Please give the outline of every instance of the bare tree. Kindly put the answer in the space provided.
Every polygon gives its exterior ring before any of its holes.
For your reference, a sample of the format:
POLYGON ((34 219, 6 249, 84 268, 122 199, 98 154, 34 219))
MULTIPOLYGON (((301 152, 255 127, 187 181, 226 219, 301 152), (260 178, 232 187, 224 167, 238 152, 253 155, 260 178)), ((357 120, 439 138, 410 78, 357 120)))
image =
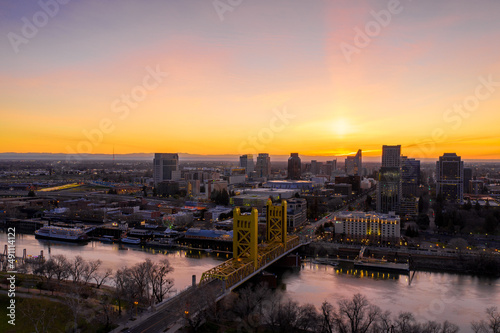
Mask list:
POLYGON ((33 329, 38 333, 43 333, 48 332, 53 323, 56 318, 58 311, 56 304, 53 302, 43 299, 26 298, 22 300, 20 304, 19 309, 25 318, 30 321, 33 326, 33 329))
POLYGON ((112 275, 112 270, 110 269, 108 269, 103 272, 99 273, 100 272, 97 272, 92 275, 94 280, 95 280, 97 289, 99 289, 103 283, 104 284, 112 275))
POLYGON ((235 299, 233 304, 231 304, 231 312, 242 321, 245 326, 250 327, 256 327, 261 324, 259 317, 262 316, 263 308, 264 303, 269 299, 271 292, 269 288, 264 284, 260 284, 252 290, 252 286, 243 287, 239 292, 239 297, 235 299))
MULTIPOLYGON (((442 326, 440 333, 455 333, 459 332, 459 327, 454 324, 450 323, 447 321, 445 321, 442 326)), ((423 332, 425 332, 424 330, 423 332)), ((498 331, 496 332, 498 333, 498 331)))
POLYGON ((146 299, 150 302, 150 296, 147 289, 149 285, 148 281, 148 277, 150 269, 151 269, 152 263, 150 259, 146 259, 146 261, 135 265, 132 268, 128 269, 131 278, 135 286, 136 294, 139 298, 146 299))
POLYGON ((272 306, 269 308, 264 317, 265 322, 272 331, 282 333, 296 331, 297 327, 296 323, 298 316, 299 307, 297 302, 290 300, 285 300, 281 297, 278 297, 275 302, 271 302, 272 306))
POLYGON ((297 317, 296 324, 296 328, 302 331, 311 332, 317 332, 319 328, 320 317, 314 305, 310 304, 306 304, 299 307, 297 317))
POLYGON ((402 312, 404 313, 400 313, 394 324, 394 332, 405 332, 412 333, 416 332, 418 333, 420 330, 420 328, 414 317, 412 313, 406 312, 402 312))
POLYGON ((107 331, 111 322, 110 318, 112 314, 112 310, 110 304, 111 306, 112 298, 107 294, 105 294, 100 297, 99 304, 101 305, 102 313, 105 318, 105 330, 107 331))
POLYGON ((88 284, 90 280, 94 279, 97 272, 102 263, 101 260, 97 259, 99 260, 90 260, 87 264, 84 271, 83 270, 82 278, 86 285, 87 284, 88 284))
POLYGON ((55 255, 50 259, 48 259, 53 261, 53 266, 52 266, 54 273, 54 275, 58 282, 60 282, 63 280, 67 279, 70 275, 71 269, 71 265, 70 263, 64 255, 55 255))
POLYGON ((34 274, 42 278, 42 282, 43 282, 44 277, 46 282, 47 282, 52 279, 55 275, 55 263, 53 259, 51 258, 35 268, 33 271, 34 274))
POLYGON ((64 304, 66 304, 71 311, 73 318, 73 322, 70 329, 74 332, 78 332, 78 323, 79 313, 81 312, 83 305, 83 300, 80 293, 80 287, 75 286, 70 288, 70 290, 64 295, 62 300, 64 304))
POLYGON ((338 311, 334 313, 334 324, 340 332, 359 333, 366 333, 370 327, 378 318, 381 313, 381 309, 374 305, 370 304, 366 298, 360 294, 355 294, 352 300, 346 300, 346 299, 338 301, 338 311))
POLYGON ((151 286, 152 294, 154 298, 158 303, 163 301, 165 295, 172 289, 173 285, 173 279, 167 278, 167 274, 173 271, 173 267, 172 267, 167 259, 163 259, 159 262, 149 266, 148 277, 149 282, 151 286))
POLYGON ((78 283, 84 274, 84 273, 87 268, 87 262, 80 256, 78 254, 70 264, 70 273, 73 279, 73 283, 78 283))
POLYGON ((137 287, 135 281, 131 275, 133 270, 125 267, 116 271, 114 278, 115 288, 115 295, 118 300, 119 312, 121 316, 121 302, 122 300, 128 303, 129 307, 130 315, 132 312, 132 306, 134 299, 136 299, 140 296, 140 292, 137 287))
POLYGON ((497 307, 491 307, 486 309, 487 316, 487 320, 482 320, 478 322, 474 322, 471 324, 472 330, 476 333, 500 333, 500 313, 497 307))
POLYGON ((334 309, 332 305, 326 301, 325 300, 322 304, 321 309, 321 315, 322 319, 321 330, 323 332, 329 333, 333 333, 334 331, 334 309))

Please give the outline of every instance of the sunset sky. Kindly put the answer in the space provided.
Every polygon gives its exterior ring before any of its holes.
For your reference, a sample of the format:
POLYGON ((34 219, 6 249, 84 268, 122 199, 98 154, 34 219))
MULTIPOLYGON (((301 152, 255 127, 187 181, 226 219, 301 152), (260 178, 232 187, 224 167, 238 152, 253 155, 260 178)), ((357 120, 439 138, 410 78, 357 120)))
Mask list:
POLYGON ((48 15, 37 1, 0 1, 0 107, 0 152, 103 153, 130 153, 179 152, 197 154, 239 154, 265 152, 282 155, 297 152, 306 155, 344 156, 362 149, 364 156, 379 156, 383 144, 401 144, 404 155, 421 158, 434 158, 446 152, 455 152, 465 158, 500 159, 500 0, 399 1, 344 1, 242 0, 222 0, 72 1, 54 6, 55 0, 40 0, 48 5, 48 15))

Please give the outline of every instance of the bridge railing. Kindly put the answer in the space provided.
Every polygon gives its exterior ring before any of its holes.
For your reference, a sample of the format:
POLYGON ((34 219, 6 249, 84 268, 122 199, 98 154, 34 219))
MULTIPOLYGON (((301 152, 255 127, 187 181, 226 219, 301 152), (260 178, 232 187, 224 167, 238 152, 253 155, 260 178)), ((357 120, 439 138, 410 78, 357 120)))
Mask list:
POLYGON ((254 266, 254 262, 250 259, 246 258, 232 258, 202 274, 200 284, 208 283, 214 279, 222 280, 226 289, 231 287, 237 283, 285 253, 300 245, 302 241, 297 237, 292 237, 284 244, 280 243, 274 244, 269 244, 264 248, 260 249, 258 255, 257 266, 254 266))

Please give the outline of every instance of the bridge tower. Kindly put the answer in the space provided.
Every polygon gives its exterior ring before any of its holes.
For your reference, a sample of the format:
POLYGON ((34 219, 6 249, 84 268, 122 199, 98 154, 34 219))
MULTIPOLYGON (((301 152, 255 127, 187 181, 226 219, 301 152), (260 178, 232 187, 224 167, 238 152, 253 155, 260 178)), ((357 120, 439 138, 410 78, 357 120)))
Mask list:
POLYGON ((239 208, 235 208, 233 216, 233 258, 239 260, 245 258, 253 262, 255 268, 258 268, 258 212, 256 208, 252 208, 251 215, 242 215, 239 208))
POLYGON ((266 216, 267 232, 267 243, 279 243, 286 244, 287 240, 287 203, 284 199, 280 205, 274 205, 270 199, 267 202, 266 216))

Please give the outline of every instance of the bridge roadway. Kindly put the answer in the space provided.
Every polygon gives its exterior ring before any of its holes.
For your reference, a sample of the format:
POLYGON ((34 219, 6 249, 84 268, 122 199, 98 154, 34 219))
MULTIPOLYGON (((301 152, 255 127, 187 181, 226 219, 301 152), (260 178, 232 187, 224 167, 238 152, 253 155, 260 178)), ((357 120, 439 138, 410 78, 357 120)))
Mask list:
MULTIPOLYGON (((233 281, 216 278, 212 278, 203 281, 195 288, 191 287, 158 307, 155 313, 139 322, 134 327, 132 322, 128 322, 130 329, 126 332, 139 333, 156 333, 163 332, 175 325, 177 321, 185 316, 185 311, 189 311, 190 314, 194 314, 201 310, 208 305, 207 298, 217 301, 225 297, 233 290, 280 259, 291 253, 307 243, 301 241, 297 238, 293 238, 288 247, 285 247, 281 253, 277 253, 275 257, 262 261, 262 265, 257 268, 253 268, 246 276, 236 275, 242 277, 237 281, 233 281)), ((242 272, 248 272, 247 263, 240 267, 245 267, 247 270, 243 269, 242 272)), ((215 269, 233 260, 231 259, 213 269, 215 269)), ((113 332, 121 332, 122 326, 113 332)))

